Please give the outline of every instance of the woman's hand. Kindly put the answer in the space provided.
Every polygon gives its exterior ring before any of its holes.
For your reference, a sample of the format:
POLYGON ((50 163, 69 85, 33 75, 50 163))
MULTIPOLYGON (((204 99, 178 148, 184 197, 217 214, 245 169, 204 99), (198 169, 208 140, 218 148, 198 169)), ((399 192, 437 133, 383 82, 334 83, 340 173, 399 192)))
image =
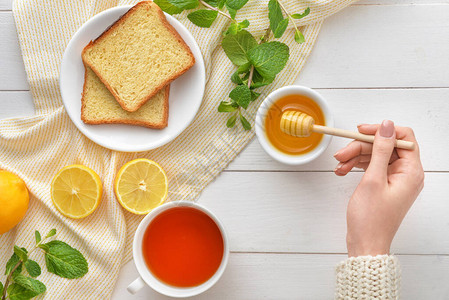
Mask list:
POLYGON ((353 167, 362 168, 366 171, 360 183, 356 189, 349 202, 347 210, 347 240, 348 256, 353 256, 389 254, 391 243, 403 219, 422 189, 424 182, 424 174, 420 159, 418 145, 412 129, 404 127, 395 127, 392 121, 386 120, 380 125, 376 124, 370 125, 366 124, 358 126, 359 132, 372 135, 376 134, 374 144, 357 141, 353 141, 349 145, 337 152, 334 156, 340 162, 335 170, 335 174, 342 176, 346 175, 353 167), (414 142, 416 147, 412 150, 394 149, 394 142, 395 138, 414 142))

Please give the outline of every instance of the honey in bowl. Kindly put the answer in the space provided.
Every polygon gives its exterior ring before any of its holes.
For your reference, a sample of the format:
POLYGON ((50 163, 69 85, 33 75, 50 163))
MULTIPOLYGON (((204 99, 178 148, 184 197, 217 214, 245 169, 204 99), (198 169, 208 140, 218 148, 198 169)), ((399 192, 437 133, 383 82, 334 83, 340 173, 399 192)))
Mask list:
POLYGON ((197 286, 205 282, 213 276, 220 267, 224 253, 224 244, 222 235, 220 229, 212 219, 205 213, 197 209, 189 207, 175 207, 162 212, 154 218, 148 226, 144 235, 142 248, 144 259, 149 269, 157 279, 165 283, 177 287, 190 287, 197 286))
POLYGON ((317 103, 308 97, 301 95, 294 94, 292 95, 284 96, 273 103, 267 113, 265 120, 265 130, 269 141, 274 147, 283 153, 293 155, 298 155, 307 153, 311 151, 319 145, 324 135, 314 132, 308 137, 297 137, 289 135, 283 132, 280 127, 281 118, 283 113, 288 110, 304 112, 310 116, 315 120, 315 124, 320 125, 325 125, 325 120, 323 112, 317 103))

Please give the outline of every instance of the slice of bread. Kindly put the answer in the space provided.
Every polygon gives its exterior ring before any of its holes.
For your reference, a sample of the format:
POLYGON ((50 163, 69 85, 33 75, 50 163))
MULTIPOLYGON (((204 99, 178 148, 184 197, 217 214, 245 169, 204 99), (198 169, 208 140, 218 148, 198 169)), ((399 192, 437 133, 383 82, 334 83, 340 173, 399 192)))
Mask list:
POLYGON ((195 61, 194 57, 190 49, 171 25, 167 21, 163 12, 156 4, 150 1, 144 1, 138 3, 124 15, 99 37, 84 48, 82 55, 84 63, 94 71, 119 103, 123 109, 131 112, 136 111, 140 107, 162 88, 192 67, 195 61))
POLYGON ((104 124, 108 123, 129 124, 161 129, 166 127, 168 123, 168 112, 169 84, 155 95, 136 112, 130 112, 123 110, 116 100, 94 72, 89 67, 85 66, 85 79, 82 98, 81 118, 84 123, 89 124, 104 124))

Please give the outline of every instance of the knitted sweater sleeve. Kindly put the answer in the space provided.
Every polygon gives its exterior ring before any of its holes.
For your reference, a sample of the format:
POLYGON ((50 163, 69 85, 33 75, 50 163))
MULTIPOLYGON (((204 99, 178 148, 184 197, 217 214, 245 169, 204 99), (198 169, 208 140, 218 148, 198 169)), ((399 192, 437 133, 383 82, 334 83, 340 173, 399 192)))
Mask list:
POLYGON ((335 299, 341 300, 358 299, 399 299, 400 272, 399 263, 396 257, 388 255, 379 255, 374 257, 370 256, 362 256, 349 258, 338 265, 336 270, 337 274, 336 290, 335 299))

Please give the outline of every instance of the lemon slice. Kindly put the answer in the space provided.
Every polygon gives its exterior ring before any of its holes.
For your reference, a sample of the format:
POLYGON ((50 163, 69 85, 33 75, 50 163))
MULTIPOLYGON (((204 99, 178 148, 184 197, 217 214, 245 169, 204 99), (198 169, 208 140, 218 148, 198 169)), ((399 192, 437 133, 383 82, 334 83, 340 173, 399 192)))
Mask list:
POLYGON ((102 184, 99 176, 91 169, 82 165, 71 165, 65 167, 59 171, 53 179, 51 185, 51 195, 53 203, 58 210, 65 216, 76 219, 78 219, 86 217, 95 211, 101 201, 102 193, 102 184))
POLYGON ((142 158, 133 160, 122 166, 116 177, 114 190, 118 200, 123 207, 130 212, 137 214, 147 214, 154 208, 158 206, 164 202, 168 193, 168 182, 166 174, 159 164, 153 161, 142 158))

